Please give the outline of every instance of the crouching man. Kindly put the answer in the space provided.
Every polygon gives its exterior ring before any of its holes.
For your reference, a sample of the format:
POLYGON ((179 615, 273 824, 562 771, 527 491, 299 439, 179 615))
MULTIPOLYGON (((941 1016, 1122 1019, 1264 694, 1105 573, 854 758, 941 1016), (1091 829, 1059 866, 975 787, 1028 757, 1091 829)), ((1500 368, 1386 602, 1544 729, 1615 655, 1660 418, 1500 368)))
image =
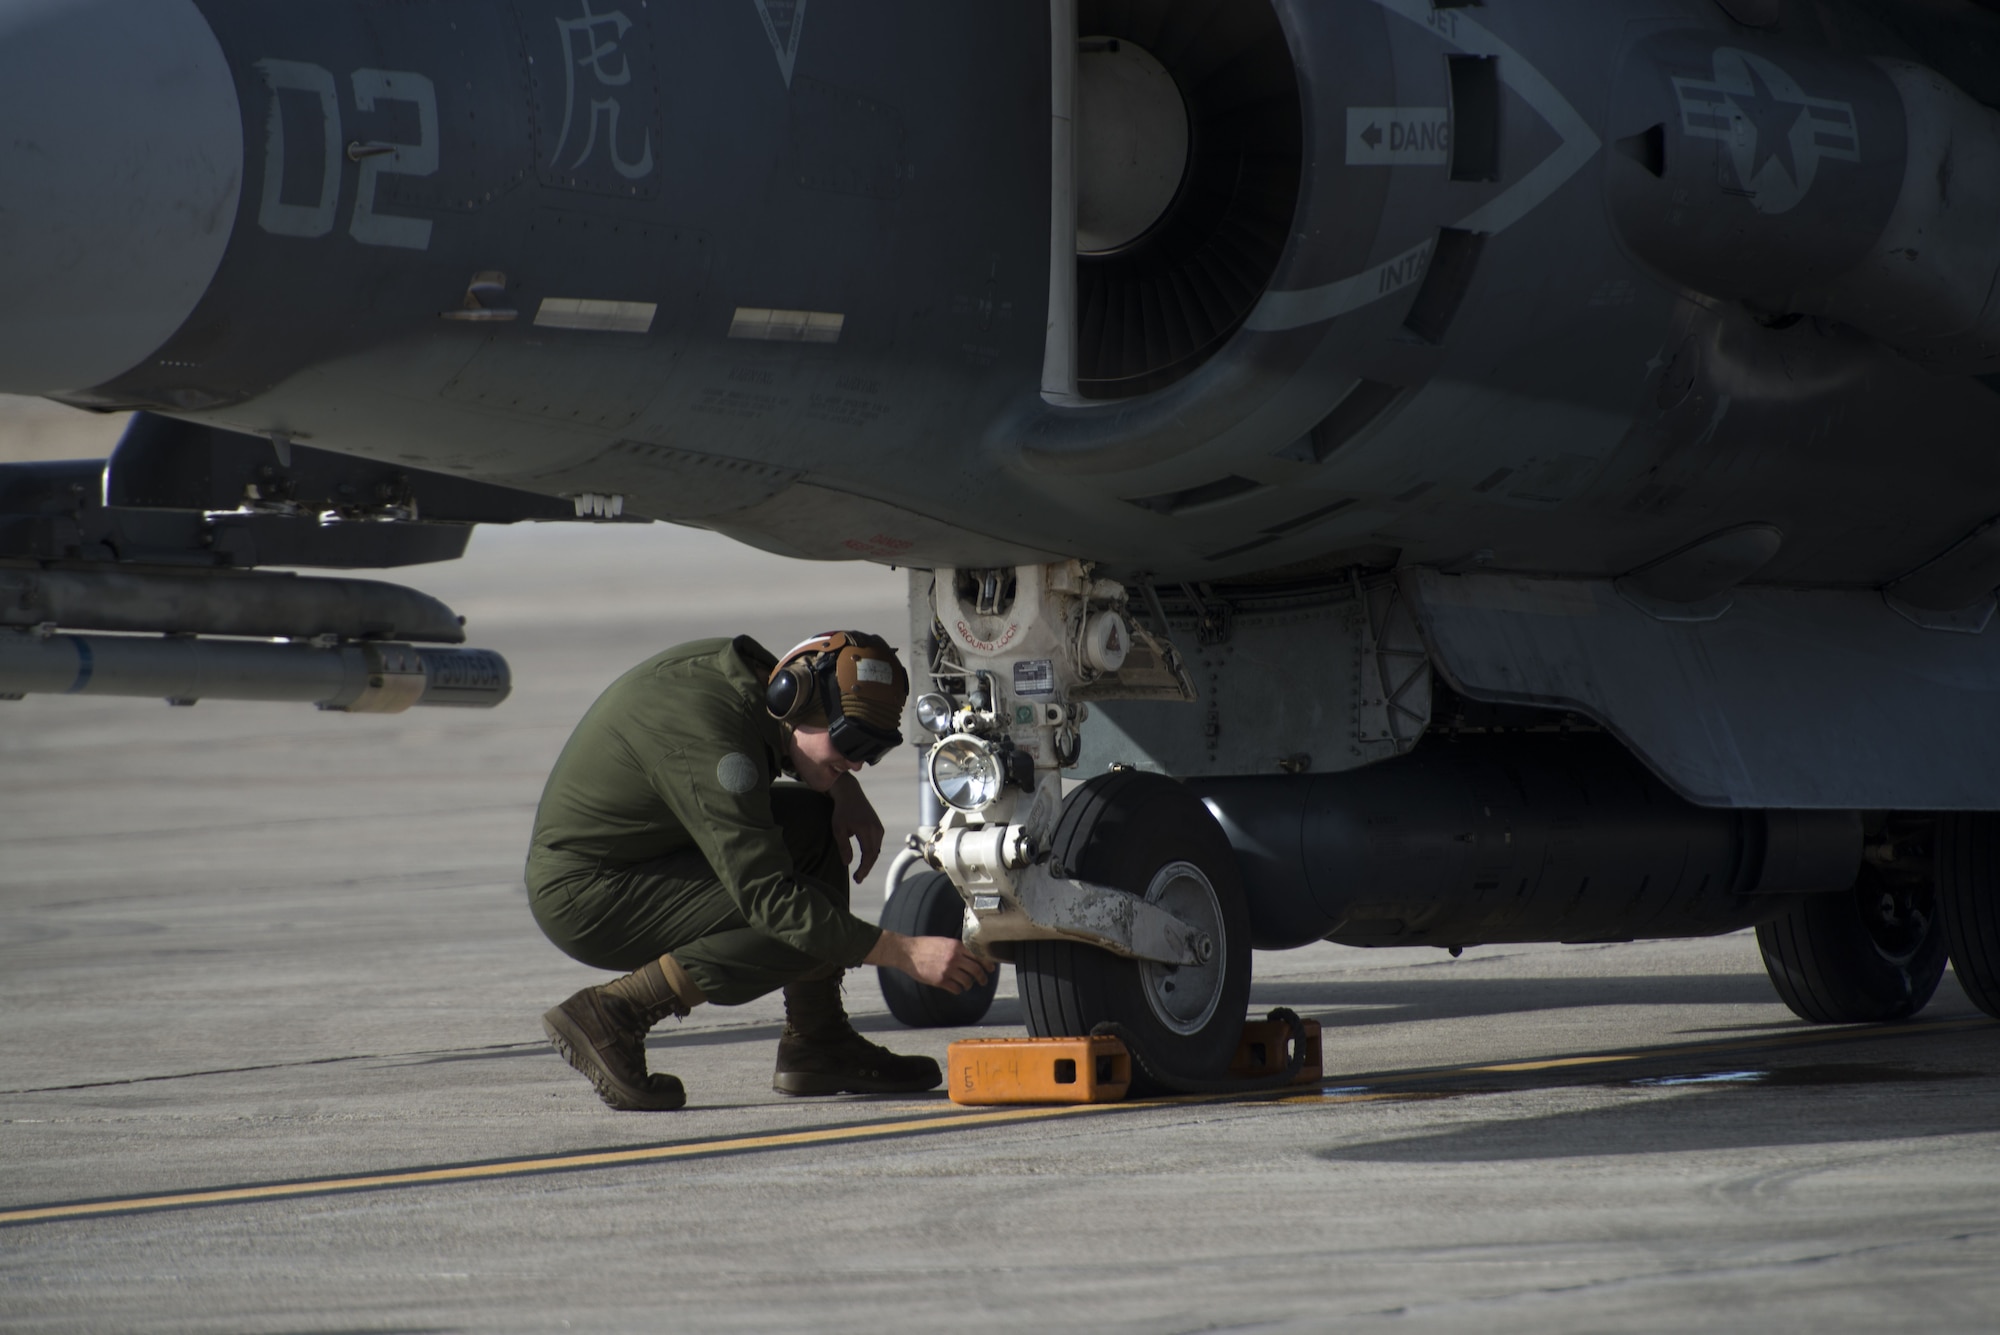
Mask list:
POLYGON ((879 854, 884 829, 853 774, 896 747, 909 678, 892 649, 877 636, 849 631, 816 635, 779 660, 749 637, 700 641, 665 651, 623 675, 587 711, 549 778, 536 818, 526 877, 534 917, 547 937, 573 959, 626 976, 577 993, 542 1017, 550 1041, 614 1109, 665 1110, 685 1104, 684 1085, 672 1075, 647 1072, 644 1039, 652 1025, 707 1001, 734 1006, 783 988, 786 1024, 777 1049, 774 1089, 792 1096, 923 1091, 942 1083, 933 1059, 892 1053, 855 1033, 842 1007, 844 970, 864 963, 897 968, 924 983, 956 992, 985 980, 988 968, 955 938, 902 936, 867 923, 849 912, 850 840, 860 846, 853 882, 863 880, 879 854))

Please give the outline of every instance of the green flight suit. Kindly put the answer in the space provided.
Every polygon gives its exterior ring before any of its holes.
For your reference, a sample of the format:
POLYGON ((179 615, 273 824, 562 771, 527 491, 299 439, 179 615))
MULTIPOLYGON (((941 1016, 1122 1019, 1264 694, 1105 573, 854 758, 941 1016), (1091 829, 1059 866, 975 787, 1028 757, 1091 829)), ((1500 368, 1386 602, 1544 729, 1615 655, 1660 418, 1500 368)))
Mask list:
POLYGON ((832 977, 861 962, 880 937, 880 929, 850 914, 847 872, 831 830, 832 800, 795 783, 777 783, 785 751, 784 732, 765 707, 765 685, 777 659, 749 637, 697 641, 665 651, 621 676, 587 711, 550 774, 536 818, 525 877, 534 917, 549 939, 571 957, 596 967, 626 972, 671 953, 712 1002, 742 1004, 793 982, 832 977))

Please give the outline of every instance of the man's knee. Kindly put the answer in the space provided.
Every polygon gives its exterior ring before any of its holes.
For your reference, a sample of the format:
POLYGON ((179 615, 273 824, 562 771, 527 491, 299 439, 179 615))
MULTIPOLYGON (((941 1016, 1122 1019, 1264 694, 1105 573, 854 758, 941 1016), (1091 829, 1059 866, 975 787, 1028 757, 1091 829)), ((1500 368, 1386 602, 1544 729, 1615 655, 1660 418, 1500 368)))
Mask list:
POLYGON ((555 874, 533 867, 526 878, 531 910, 545 936, 572 959, 596 967, 624 973, 707 935, 746 927, 737 906, 698 851, 688 850, 644 863, 567 869, 555 874))

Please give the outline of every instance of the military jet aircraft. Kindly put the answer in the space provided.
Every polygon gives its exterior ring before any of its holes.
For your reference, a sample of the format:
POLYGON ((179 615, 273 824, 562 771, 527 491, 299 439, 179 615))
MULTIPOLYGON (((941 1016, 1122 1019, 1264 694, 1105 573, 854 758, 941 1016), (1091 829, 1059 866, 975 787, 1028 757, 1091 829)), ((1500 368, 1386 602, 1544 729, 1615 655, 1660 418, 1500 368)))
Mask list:
MULTIPOLYGON (((955 931, 1016 966, 1032 1030, 1122 1025, 1165 1084, 1212 1077, 1233 1047, 1256 949, 1613 940, 1756 929, 1779 995, 1817 1022, 1902 1018, 1926 1004, 1949 955, 1974 1002, 2000 1017, 2000 630, 2000 6, 1963 0, 874 0, 408 0, 0 0, 0 391, 141 414, 109 460, 6 468, 0 493, 0 690, 296 699, 355 711, 498 702, 508 676, 434 599, 375 580, 278 574, 257 566, 380 569, 457 555, 471 523, 547 519, 693 523, 789 555, 909 568, 928 808, 888 912, 955 931)), ((986 1003, 903 989, 890 1000, 912 1022, 962 1022, 986 1003)))

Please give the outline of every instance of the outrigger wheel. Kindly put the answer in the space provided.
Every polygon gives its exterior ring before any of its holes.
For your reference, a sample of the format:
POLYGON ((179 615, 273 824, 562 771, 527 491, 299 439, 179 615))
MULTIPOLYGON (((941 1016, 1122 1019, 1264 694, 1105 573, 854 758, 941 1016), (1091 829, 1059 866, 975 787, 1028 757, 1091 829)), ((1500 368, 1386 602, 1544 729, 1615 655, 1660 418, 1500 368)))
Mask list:
MULTIPOLYGON (((960 1027, 978 1024, 988 1012, 998 988, 999 971, 995 969, 984 985, 956 994, 920 983, 898 970, 878 967, 878 981, 891 1014, 904 1025, 915 1028, 960 1027)), ((879 921, 883 928, 913 936, 961 936, 964 902, 950 879, 939 871, 907 874, 892 892, 879 921)))
POLYGON ((1106 1021, 1120 1026, 1138 1048, 1135 1083, 1144 1089, 1223 1077, 1243 1032, 1251 978, 1248 913, 1235 855, 1214 816, 1181 783, 1155 774, 1124 770, 1092 779, 1065 799, 1054 834, 1052 862, 1059 874, 1138 895, 1170 912, 1211 938, 1216 949, 1203 964, 1176 966, 1124 958, 1097 948, 1064 941, 1025 941, 1015 945, 1016 976, 1030 1034, 1040 1037, 1086 1036, 1106 1021))

